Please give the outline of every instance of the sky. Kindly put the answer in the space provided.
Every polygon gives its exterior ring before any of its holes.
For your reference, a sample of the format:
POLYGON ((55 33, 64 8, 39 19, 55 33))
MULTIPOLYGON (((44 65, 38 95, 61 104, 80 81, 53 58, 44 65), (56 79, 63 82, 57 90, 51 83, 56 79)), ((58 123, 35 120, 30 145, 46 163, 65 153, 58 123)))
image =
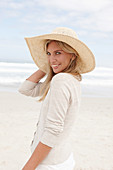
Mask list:
POLYGON ((0 0, 0 58, 0 62, 33 62, 32 57, 31 59, 30 53, 26 44, 24 37, 28 37, 50 33, 57 27, 67 27, 73 29, 76 33, 81 41, 83 41, 91 50, 95 56, 96 64, 97 67, 113 67, 113 0, 0 0))

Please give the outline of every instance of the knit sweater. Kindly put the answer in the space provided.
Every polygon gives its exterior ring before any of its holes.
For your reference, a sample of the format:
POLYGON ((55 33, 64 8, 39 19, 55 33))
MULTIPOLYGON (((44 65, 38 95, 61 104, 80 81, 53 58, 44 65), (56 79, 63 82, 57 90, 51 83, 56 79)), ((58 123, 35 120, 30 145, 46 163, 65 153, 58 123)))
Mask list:
MULTIPOLYGON (((53 164, 53 165, 61 163, 65 161, 73 150, 71 144, 72 136, 72 132, 73 128, 76 123, 77 114, 79 110, 81 98, 81 90, 80 81, 79 81, 72 75, 68 73, 57 73, 52 79, 50 83, 50 87, 48 92, 43 102, 42 103, 42 107, 41 107, 39 119, 37 125, 37 129, 35 133, 34 134, 34 138, 31 145, 31 150, 32 154, 38 144, 40 142, 48 146, 52 147, 52 148, 47 156, 41 163, 42 164, 48 165, 53 164)), ((42 82, 35 83, 28 80, 25 80, 19 89, 19 92, 27 96, 30 96, 35 97, 39 96, 39 90, 42 84, 42 82)))

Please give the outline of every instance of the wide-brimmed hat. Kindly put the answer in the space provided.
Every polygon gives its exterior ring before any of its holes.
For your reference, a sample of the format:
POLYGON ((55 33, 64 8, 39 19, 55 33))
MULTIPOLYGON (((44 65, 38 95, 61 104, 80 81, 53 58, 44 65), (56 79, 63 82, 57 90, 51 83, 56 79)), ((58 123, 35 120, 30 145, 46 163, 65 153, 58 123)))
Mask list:
POLYGON ((76 34, 72 29, 63 27, 58 27, 49 34, 46 34, 38 36, 31 37, 25 38, 26 41, 30 51, 32 57, 35 63, 38 67, 41 70, 46 73, 47 73, 48 63, 48 61, 45 49, 45 44, 47 40, 56 40, 64 42, 69 45, 78 52, 80 59, 76 62, 79 62, 75 64, 78 64, 80 68, 79 69, 80 73, 86 73, 92 71, 95 67, 95 58, 93 54, 89 48, 83 42, 79 40, 76 34))

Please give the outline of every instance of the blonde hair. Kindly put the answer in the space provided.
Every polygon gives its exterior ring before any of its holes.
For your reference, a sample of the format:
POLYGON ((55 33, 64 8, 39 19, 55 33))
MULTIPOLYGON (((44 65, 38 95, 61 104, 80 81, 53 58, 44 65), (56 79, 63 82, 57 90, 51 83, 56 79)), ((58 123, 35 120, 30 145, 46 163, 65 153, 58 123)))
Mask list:
MULTIPOLYGON (((69 64, 62 72, 68 73, 72 75, 77 79, 80 81, 82 80, 82 77, 80 73, 80 68, 78 63, 80 59, 79 55, 77 51, 67 44, 63 42, 54 40, 47 40, 45 44, 45 51, 47 54, 47 49, 49 44, 53 41, 56 42, 57 45, 64 51, 68 53, 72 53, 71 54, 76 56, 77 57, 73 60, 71 60, 69 64)), ((46 80, 42 83, 40 90, 40 92, 39 96, 43 96, 38 100, 40 102, 44 100, 47 94, 50 87, 50 83, 53 77, 56 73, 54 73, 50 65, 48 64, 47 72, 47 76, 46 80)))

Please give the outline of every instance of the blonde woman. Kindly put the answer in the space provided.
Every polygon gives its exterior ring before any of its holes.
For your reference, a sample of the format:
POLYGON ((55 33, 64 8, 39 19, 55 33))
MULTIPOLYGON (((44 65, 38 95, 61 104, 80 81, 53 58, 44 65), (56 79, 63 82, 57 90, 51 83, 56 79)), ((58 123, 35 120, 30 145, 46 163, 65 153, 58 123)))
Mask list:
POLYGON ((86 73, 92 71, 95 67, 95 60, 94 56, 90 50, 83 42, 79 40, 75 33, 72 29, 61 27, 54 30, 51 34, 47 34, 39 36, 29 38, 25 38, 30 51, 32 57, 39 69, 23 82, 19 89, 19 92, 25 95, 35 97, 40 96, 39 102, 43 101, 42 107, 40 113, 40 117, 37 124, 37 129, 34 135, 33 140, 31 144, 31 156, 25 165, 22 170, 74 170, 74 167, 76 167, 76 161, 73 154, 73 149, 71 145, 72 134, 72 130, 76 122, 77 114, 79 110, 81 97, 81 91, 80 82, 82 79, 81 73, 86 73), (47 76, 44 82, 39 82, 45 75, 47 76))

